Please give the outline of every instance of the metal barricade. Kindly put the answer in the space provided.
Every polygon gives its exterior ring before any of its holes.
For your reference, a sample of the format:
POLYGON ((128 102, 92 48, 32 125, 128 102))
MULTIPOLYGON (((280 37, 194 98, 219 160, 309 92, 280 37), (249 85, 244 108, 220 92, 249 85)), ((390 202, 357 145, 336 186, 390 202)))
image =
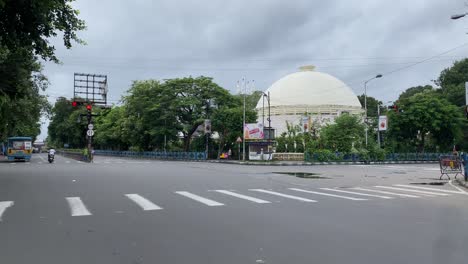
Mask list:
POLYGON ((450 174, 455 174, 455 178, 456 178, 458 174, 462 175, 462 162, 458 156, 456 155, 441 155, 439 158, 440 169, 441 173, 440 179, 442 179, 443 175, 447 175, 448 179, 450 179, 449 173, 450 174))

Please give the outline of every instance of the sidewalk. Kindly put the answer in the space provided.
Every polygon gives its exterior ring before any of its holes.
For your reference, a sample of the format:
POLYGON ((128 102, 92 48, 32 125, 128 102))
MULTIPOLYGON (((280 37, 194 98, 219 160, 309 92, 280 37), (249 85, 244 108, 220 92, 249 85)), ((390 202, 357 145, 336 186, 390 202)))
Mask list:
POLYGON ((368 164, 372 165, 391 164, 437 164, 439 161, 394 161, 372 162, 338 162, 340 161, 334 162, 314 162, 292 161, 249 161, 227 160, 208 160, 205 162, 217 163, 221 163, 243 165, 247 165, 270 166, 297 166, 320 165, 363 165, 368 164))

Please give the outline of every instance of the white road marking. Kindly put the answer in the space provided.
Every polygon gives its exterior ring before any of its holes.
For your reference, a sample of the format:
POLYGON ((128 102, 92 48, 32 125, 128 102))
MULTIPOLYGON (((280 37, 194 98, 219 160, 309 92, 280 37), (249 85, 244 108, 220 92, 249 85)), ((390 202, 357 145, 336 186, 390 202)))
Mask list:
POLYGON ((338 192, 345 193, 353 194, 358 195, 364 196, 375 197, 385 199, 393 199, 393 197, 377 195, 362 193, 341 190, 329 188, 321 188, 319 189, 325 190, 338 192))
POLYGON ((439 193, 424 191, 408 189, 394 187, 384 186, 375 186, 373 187, 389 189, 394 190, 405 191, 409 192, 413 192, 427 194, 443 196, 449 196, 449 194, 439 193))
POLYGON ((71 162, 67 160, 66 163, 70 163, 71 162))
POLYGON ((306 190, 295 188, 288 188, 291 190, 297 191, 301 192, 314 194, 327 196, 339 198, 351 200, 358 201, 362 201, 367 200, 367 199, 351 197, 348 196, 344 196, 332 194, 320 192, 318 192, 306 190))
POLYGON ((401 184, 397 184, 393 186, 404 187, 418 189, 424 190, 435 191, 446 193, 461 194, 463 194, 463 192, 449 190, 445 190, 436 188, 423 187, 417 186, 405 185, 401 184))
POLYGON ((36 163, 41 164, 44 163, 40 161, 36 163))
POLYGON ((6 209, 14 205, 14 202, 12 201, 1 201, 0 204, 0 222, 2 221, 2 217, 3 213, 7 210, 6 209))
POLYGON ((271 203, 271 202, 264 200, 253 197, 240 194, 226 190, 214 190, 217 192, 232 196, 243 199, 251 201, 257 203, 265 204, 266 203, 271 203))
POLYGON ((158 210, 163 209, 150 201, 147 199, 137 194, 125 194, 127 197, 138 205, 144 210, 158 210))
POLYGON ((209 206, 223 206, 224 204, 208 199, 185 191, 176 191, 175 193, 189 198, 199 202, 205 204, 209 206))
POLYGON ((66 199, 70 207, 72 216, 83 216, 92 215, 86 207, 80 198, 81 197, 66 197, 66 199))
POLYGON ((456 186, 452 183, 452 180, 449 180, 449 184, 456 189, 460 191, 460 192, 468 195, 468 192, 467 192, 460 188, 456 186))
POLYGON ((420 198, 419 196, 406 194, 397 193, 385 191, 382 191, 369 189, 357 187, 355 188, 351 188, 351 189, 364 191, 371 192, 379 193, 383 194, 394 195, 403 197, 414 198, 420 198))
POLYGON ((313 200, 301 197, 290 195, 285 194, 271 191, 266 190, 262 189, 250 189, 248 190, 253 191, 260 192, 270 194, 282 197, 293 199, 305 202, 318 202, 315 200, 313 200))
POLYGON ((84 162, 80 161, 77 161, 77 163, 81 163, 80 164, 84 162))

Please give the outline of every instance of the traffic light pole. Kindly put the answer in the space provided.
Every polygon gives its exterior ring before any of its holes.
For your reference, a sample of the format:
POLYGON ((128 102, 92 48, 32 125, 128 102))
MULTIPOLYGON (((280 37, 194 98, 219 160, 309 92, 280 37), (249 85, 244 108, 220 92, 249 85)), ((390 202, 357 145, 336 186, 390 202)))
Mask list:
MULTIPOLYGON (((92 136, 88 135, 87 136, 87 141, 88 157, 87 157, 90 162, 92 161, 92 136)), ((87 112, 87 130, 92 121, 92 110, 88 109, 87 112)))

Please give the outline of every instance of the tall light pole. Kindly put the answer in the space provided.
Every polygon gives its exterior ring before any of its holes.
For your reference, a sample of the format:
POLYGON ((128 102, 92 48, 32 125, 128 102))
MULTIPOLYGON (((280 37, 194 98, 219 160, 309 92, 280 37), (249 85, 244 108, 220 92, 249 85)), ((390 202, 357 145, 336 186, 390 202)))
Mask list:
POLYGON ((380 74, 377 74, 376 76, 364 82, 364 94, 365 114, 365 138, 366 148, 368 145, 368 127, 367 104, 367 83, 377 78, 380 78, 384 75, 380 74))
MULTIPOLYGON (((247 82, 243 76, 242 80, 242 84, 241 82, 239 86, 239 81, 237 85, 240 89, 243 94, 243 125, 242 129, 243 145, 243 161, 245 161, 245 133, 244 133, 246 121, 246 98, 249 82, 248 80, 247 82)), ((252 79, 252 83, 254 82, 252 79)))
MULTIPOLYGON (((270 98, 270 91, 266 92, 268 93, 262 92, 263 101, 265 97, 267 97, 268 109, 268 119, 267 117, 268 125, 268 134, 267 143, 268 141, 267 150, 268 150, 270 159, 271 159, 270 143, 271 141, 271 115, 270 98)), ((264 104, 263 106, 263 113, 264 111, 264 104)), ((263 126, 264 128, 264 125, 263 126)))

